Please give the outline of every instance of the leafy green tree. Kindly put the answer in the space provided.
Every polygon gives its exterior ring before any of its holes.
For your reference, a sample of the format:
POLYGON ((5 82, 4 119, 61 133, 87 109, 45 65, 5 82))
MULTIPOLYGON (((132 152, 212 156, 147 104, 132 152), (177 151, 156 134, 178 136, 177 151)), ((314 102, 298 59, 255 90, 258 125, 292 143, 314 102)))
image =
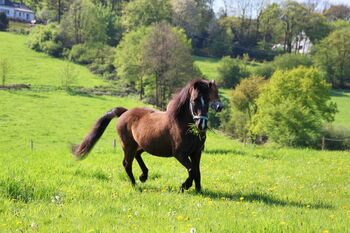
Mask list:
POLYGON ((72 5, 71 3, 69 10, 63 19, 60 25, 61 29, 61 35, 64 39, 65 47, 70 47, 75 44, 84 43, 96 43, 94 42, 104 43, 108 40, 107 35, 107 27, 106 18, 103 14, 102 8, 97 7, 92 3, 88 0, 76 0, 72 5))
POLYGON ((260 94, 263 88, 267 81, 261 77, 254 76, 241 80, 240 82, 232 92, 231 97, 231 101, 233 108, 232 118, 229 124, 231 124, 231 134, 239 138, 243 141, 246 141, 249 130, 249 126, 253 117, 257 110, 256 101, 260 94))
POLYGON ((196 76, 191 55, 191 44, 183 30, 172 28, 167 22, 162 22, 149 27, 142 27, 128 33, 122 39, 116 50, 116 64, 118 77, 129 82, 129 83, 138 87, 141 99, 146 95, 151 102, 164 109, 166 103, 174 89, 182 85, 188 80, 196 76))
POLYGON ((9 21, 5 13, 4 12, 0 12, 0 31, 4 31, 7 30, 9 23, 9 21))
POLYGON ((292 52, 292 47, 293 41, 296 37, 298 35, 304 30, 305 25, 307 22, 307 20, 309 12, 303 5, 295 1, 292 1, 288 0, 282 4, 281 13, 281 19, 283 23, 284 41, 284 50, 290 53, 292 52))
POLYGON ((231 101, 233 105, 236 109, 240 111, 248 114, 249 119, 251 119, 254 114, 256 113, 257 109, 256 100, 259 96, 261 92, 262 89, 266 83, 266 81, 263 77, 254 76, 244 79, 242 79, 232 92, 231 99, 231 101))
POLYGON ((335 31, 323 40, 315 47, 314 56, 316 62, 322 70, 326 72, 329 81, 333 87, 340 87, 345 88, 348 81, 350 83, 350 27, 335 31))
POLYGON ((124 6, 123 10, 122 23, 127 32, 137 28, 141 26, 148 26, 154 23, 163 21, 163 20, 171 22, 171 6, 169 0, 151 0, 153 1, 145 0, 135 0, 129 2, 124 6))
POLYGON ((230 88, 234 87, 235 85, 239 83, 240 80, 249 76, 249 72, 244 62, 239 59, 235 59, 228 57, 230 56, 224 56, 220 61, 217 69, 218 75, 218 84, 223 87, 230 88))
POLYGON ((282 11, 278 4, 274 3, 267 6, 262 12, 260 17, 260 21, 259 32, 261 35, 261 41, 259 42, 260 46, 264 49, 271 49, 273 44, 277 43, 281 40, 282 36, 283 24, 281 20, 280 20, 282 12, 282 11))
POLYGON ((117 73, 118 77, 124 80, 133 85, 138 87, 141 99, 143 98, 144 88, 144 78, 145 74, 143 72, 143 52, 145 45, 147 39, 151 31, 151 27, 141 27, 137 29, 129 32, 124 35, 121 41, 118 45, 116 49, 116 58, 115 62, 117 69, 117 73))
POLYGON ((326 18, 322 15, 318 13, 312 13, 308 15, 307 24, 305 24, 304 30, 306 35, 314 45, 324 38, 330 33, 332 29, 326 18))
POLYGON ((334 120, 334 116, 336 112, 336 104, 330 101, 330 87, 327 83, 323 75, 315 68, 310 68, 301 67, 287 71, 277 71, 272 77, 268 85, 263 90, 257 101, 257 113, 254 115, 250 130, 253 135, 267 135, 270 140, 283 145, 290 146, 312 146, 320 139, 322 127, 324 122, 330 122, 334 120))
POLYGON ((143 61, 145 72, 155 78, 155 101, 156 105, 164 109, 167 101, 172 93, 180 86, 184 85, 188 80, 192 79, 196 74, 193 65, 191 53, 191 43, 187 38, 183 30, 179 30, 171 27, 168 23, 163 22, 154 25, 154 27, 147 39, 144 49, 143 61))

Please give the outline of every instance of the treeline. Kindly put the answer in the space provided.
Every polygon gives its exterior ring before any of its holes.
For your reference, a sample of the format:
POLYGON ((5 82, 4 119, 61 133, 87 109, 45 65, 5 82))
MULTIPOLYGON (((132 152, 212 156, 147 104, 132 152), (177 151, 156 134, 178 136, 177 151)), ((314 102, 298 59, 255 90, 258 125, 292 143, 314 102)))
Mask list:
POLYGON ((264 0, 246 0, 224 1, 224 6, 217 15, 213 9, 213 0, 139 0, 125 1, 121 0, 109 1, 85 0, 49 0, 41 1, 27 0, 27 4, 37 9, 38 20, 43 25, 37 25, 28 39, 28 45, 35 50, 45 52, 53 56, 66 58, 89 67, 91 71, 113 82, 118 89, 127 88, 135 91, 141 98, 164 109, 171 94, 190 79, 203 76, 193 63, 192 54, 198 55, 222 57, 218 70, 218 84, 222 87, 234 89, 230 100, 222 98, 228 108, 216 116, 211 116, 211 127, 219 128, 244 141, 264 142, 268 139, 282 145, 293 146, 318 146, 322 135, 337 135, 325 127, 325 122, 332 122, 337 109, 334 103, 330 101, 330 86, 348 88, 350 81, 350 8, 344 5, 329 5, 310 0, 305 3, 290 1, 269 4, 264 0))

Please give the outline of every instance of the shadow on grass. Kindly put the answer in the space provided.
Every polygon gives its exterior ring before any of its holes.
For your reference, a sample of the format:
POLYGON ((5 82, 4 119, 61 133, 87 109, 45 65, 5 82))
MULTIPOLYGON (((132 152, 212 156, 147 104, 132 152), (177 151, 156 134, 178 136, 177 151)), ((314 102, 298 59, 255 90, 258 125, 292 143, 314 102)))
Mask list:
POLYGON ((232 149, 206 149, 205 148, 204 153, 211 154, 231 154, 240 155, 244 155, 247 153, 245 152, 240 150, 232 149))
POLYGON ((212 199, 223 199, 234 201, 240 201, 242 197, 244 198, 242 201, 245 202, 252 202, 263 203, 267 205, 276 206, 299 207, 299 208, 322 209, 334 209, 334 206, 327 204, 319 202, 320 203, 303 203, 290 200, 282 200, 267 194, 256 193, 256 192, 246 194, 238 193, 230 193, 218 191, 218 192, 213 191, 209 190, 204 190, 202 193, 198 194, 194 192, 192 193, 195 195, 201 195, 205 197, 208 197, 212 199))

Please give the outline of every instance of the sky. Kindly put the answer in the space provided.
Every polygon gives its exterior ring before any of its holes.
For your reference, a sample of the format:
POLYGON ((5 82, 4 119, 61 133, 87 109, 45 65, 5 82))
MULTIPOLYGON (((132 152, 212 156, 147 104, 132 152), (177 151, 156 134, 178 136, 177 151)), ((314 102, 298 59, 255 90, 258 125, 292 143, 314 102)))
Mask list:
MULTIPOLYGON (((330 4, 345 4, 350 6, 350 0, 328 0, 326 1, 330 4)), ((214 3, 214 8, 215 12, 219 12, 218 11, 223 5, 223 0, 215 0, 214 3)), ((235 1, 236 0, 227 0, 227 2, 231 2, 231 3, 235 1)), ((303 2, 303 0, 302 0, 298 0, 296 1, 303 2)))

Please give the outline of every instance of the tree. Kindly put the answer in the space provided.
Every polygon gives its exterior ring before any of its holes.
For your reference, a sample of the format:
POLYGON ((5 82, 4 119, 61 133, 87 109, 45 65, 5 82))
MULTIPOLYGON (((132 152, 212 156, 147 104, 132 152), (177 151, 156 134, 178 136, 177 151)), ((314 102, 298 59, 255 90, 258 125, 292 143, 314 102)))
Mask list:
POLYGON ((76 71, 74 67, 70 61, 64 61, 64 64, 61 70, 61 83, 62 87, 66 90, 69 90, 72 84, 74 84, 76 81, 77 75, 76 71))
POLYGON ((283 28, 283 24, 281 20, 280 21, 281 13, 282 15, 281 9, 278 4, 275 3, 270 5, 264 10, 263 10, 260 16, 260 22, 259 33, 261 34, 262 40, 260 44, 263 49, 271 49, 273 44, 277 43, 281 40, 281 36, 283 28))
POLYGON ((5 13, 4 12, 0 12, 0 31, 6 31, 8 27, 9 23, 9 21, 5 13))
POLYGON ((234 87, 235 85, 239 83, 242 78, 245 78, 249 76, 249 72, 247 69, 246 65, 239 59, 235 59, 228 57, 230 56, 224 56, 220 61, 217 69, 218 75, 218 84, 223 87, 230 88, 234 87))
POLYGON ((298 36, 304 29, 306 22, 307 24, 308 11, 305 7, 297 2, 288 0, 283 4, 282 5, 281 19, 283 23, 284 27, 283 26, 284 36, 284 50, 290 53, 292 52, 292 47, 293 39, 297 38, 297 34, 298 36))
POLYGON ((130 31, 138 27, 143 26, 148 26, 154 23, 163 21, 163 20, 171 22, 171 6, 169 0, 151 0, 153 1, 145 0, 135 0, 129 2, 124 6, 123 10, 122 23, 126 31, 130 31))
POLYGON ((145 44, 144 50, 143 61, 145 72, 155 78, 155 101, 156 105, 164 109, 166 103, 170 96, 176 89, 184 84, 195 76, 191 54, 191 45, 183 31, 173 28, 166 22, 155 24, 155 25, 149 36, 145 44))
POLYGON ((323 40, 315 47, 314 56, 316 63, 322 70, 326 72, 328 80, 330 81, 333 87, 338 87, 345 88, 347 82, 350 82, 350 27, 335 31, 323 40))
POLYGON ((2 57, 2 59, 0 56, 0 73, 1 81, 3 86, 5 85, 9 75, 10 69, 10 65, 9 61, 6 57, 2 57))
POLYGON ((256 100, 259 96, 263 87, 264 87, 266 81, 263 77, 254 76, 244 79, 242 79, 232 92, 231 99, 231 101, 236 109, 247 114, 248 114, 249 120, 251 120, 252 116, 256 113, 257 109, 256 100))
POLYGON ((332 21, 339 20, 350 20, 350 7, 342 4, 338 4, 340 5, 330 5, 332 6, 328 9, 324 11, 324 15, 330 20, 332 21))
POLYGON ((334 120, 334 116, 336 112, 336 104, 330 101, 330 88, 321 72, 314 68, 299 67, 295 69, 287 71, 277 71, 272 77, 268 85, 266 85, 257 101, 257 113, 254 115, 250 130, 253 135, 267 135, 270 140, 286 146, 312 146, 320 139, 322 127, 324 122, 330 122, 334 120))
POLYGON ((263 88, 267 81, 260 77, 256 76, 254 76, 241 80, 240 82, 232 92, 231 97, 231 102, 233 106, 233 116, 230 123, 231 125, 232 134, 238 137, 242 139, 240 140, 246 141, 249 130, 249 126, 253 117, 257 110, 256 101, 260 94, 263 88))
POLYGON ((117 74, 119 78, 126 81, 134 86, 139 86, 140 99, 144 98, 143 97, 144 91, 144 78, 145 74, 143 72, 143 52, 145 45, 147 39, 152 29, 151 27, 141 27, 137 29, 129 32, 124 35, 121 41, 118 45, 116 49, 116 58, 115 62, 117 69, 117 74))
POLYGON ((104 43, 108 40, 107 35, 107 27, 106 18, 101 8, 97 7, 92 3, 88 0, 77 0, 72 4, 70 5, 69 10, 62 21, 60 25, 61 29, 61 35, 64 39, 65 47, 71 47, 75 44, 86 43, 96 43, 94 42, 104 43))
POLYGON ((165 108, 165 103, 176 88, 183 85, 188 80, 194 78, 196 74, 191 55, 191 45, 183 30, 172 28, 167 22, 162 22, 149 27, 142 27, 127 33, 121 41, 116 50, 116 64, 118 77, 129 82, 129 83, 138 87, 141 99, 146 95, 151 102, 162 108, 165 108))
POLYGON ((331 31, 331 27, 329 23, 327 21, 326 17, 318 13, 310 13, 307 20, 307 23, 304 28, 305 33, 312 43, 315 44, 317 43, 328 35, 331 31))

